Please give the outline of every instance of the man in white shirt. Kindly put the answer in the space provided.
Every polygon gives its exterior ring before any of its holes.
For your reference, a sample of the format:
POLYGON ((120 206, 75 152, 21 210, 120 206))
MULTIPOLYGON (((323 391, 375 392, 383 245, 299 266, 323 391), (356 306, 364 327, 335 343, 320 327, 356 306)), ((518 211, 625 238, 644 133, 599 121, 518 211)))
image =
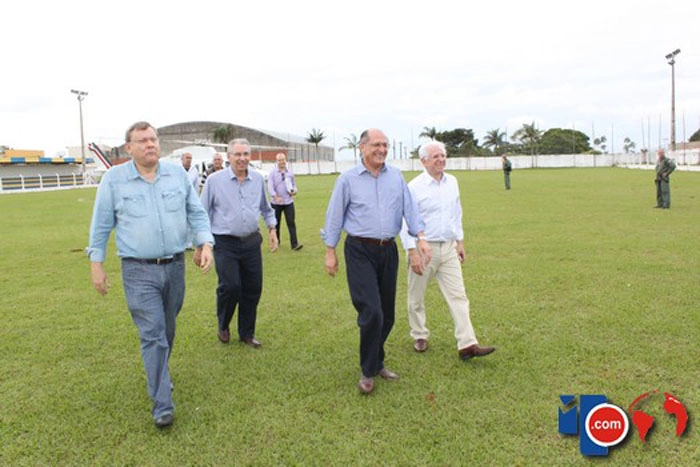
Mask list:
POLYGON ((184 169, 187 173, 189 180, 196 192, 199 193, 200 189, 200 176, 198 171, 196 167, 192 165, 193 159, 192 153, 187 152, 182 154, 181 159, 181 163, 184 169))
MULTIPOLYGON (((199 195, 200 191, 200 180, 199 173, 196 167, 192 165, 193 159, 192 153, 186 152, 181 155, 181 163, 183 168, 187 174, 187 178, 192 185, 194 189, 196 194, 199 195)), ((186 247, 190 251, 193 247, 193 233, 188 230, 188 241, 186 247)))
POLYGON ((431 141, 420 148, 419 155, 425 171, 410 182, 408 186, 425 223, 425 236, 432 252, 432 258, 426 264, 415 245, 415 238, 409 235, 405 225, 400 234, 404 248, 408 251, 410 266, 408 280, 408 312, 410 333, 414 340, 414 349, 419 353, 427 350, 427 341, 430 333, 426 326, 424 298, 427 287, 431 279, 435 277, 446 301, 455 324, 455 334, 459 357, 463 360, 488 355, 494 351, 495 347, 483 347, 478 344, 470 319, 469 304, 464 285, 461 264, 465 258, 462 223, 462 211, 458 184, 455 177, 444 172, 446 161, 445 147, 441 142, 431 141))

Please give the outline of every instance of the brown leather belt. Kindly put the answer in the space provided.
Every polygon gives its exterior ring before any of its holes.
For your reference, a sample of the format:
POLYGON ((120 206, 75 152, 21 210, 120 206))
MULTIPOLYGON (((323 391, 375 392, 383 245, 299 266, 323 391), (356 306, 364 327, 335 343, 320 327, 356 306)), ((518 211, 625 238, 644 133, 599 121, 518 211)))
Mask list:
POLYGON ((124 257, 123 260, 127 260, 144 264, 149 264, 164 265, 169 264, 178 259, 182 258, 183 253, 178 253, 172 257, 160 258, 148 259, 144 259, 128 257, 124 257))
POLYGON ((389 245, 394 243, 396 239, 392 238, 380 239, 361 237, 355 236, 349 236, 349 238, 365 243, 381 246, 389 245))

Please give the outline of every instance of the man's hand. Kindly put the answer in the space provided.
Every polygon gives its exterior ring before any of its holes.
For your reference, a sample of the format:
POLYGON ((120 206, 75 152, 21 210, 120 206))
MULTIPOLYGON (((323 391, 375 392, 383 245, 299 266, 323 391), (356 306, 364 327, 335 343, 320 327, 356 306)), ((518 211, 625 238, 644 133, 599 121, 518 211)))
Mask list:
POLYGON ((279 196, 275 195, 274 197, 273 195, 273 204, 277 204, 277 205, 281 204, 283 200, 281 196, 279 196))
POLYGON ((279 244, 275 228, 271 228, 273 229, 269 229, 269 243, 270 251, 274 253, 275 252, 277 251, 279 244))
POLYGON ((338 269, 338 260, 336 254, 335 248, 327 247, 325 257, 325 267, 326 271, 331 277, 335 277, 338 269))
POLYGON ((196 249, 193 256, 193 260, 194 264, 200 268, 203 274, 205 274, 210 270, 214 263, 214 261, 211 244, 205 243, 196 249))
POLYGON ((91 262, 91 277, 93 286, 99 294, 103 296, 107 294, 107 290, 110 286, 110 285, 103 267, 103 263, 99 262, 91 262))
POLYGON ((430 263, 432 257, 431 255, 431 251, 430 247, 427 242, 424 238, 420 238, 416 244, 416 246, 422 256, 423 260, 426 265, 430 263))
POLYGON ((425 270, 426 264, 420 254, 416 248, 412 248, 408 250, 409 261, 411 269, 413 272, 421 276, 425 270))
POLYGON ((456 244, 456 249, 457 253, 460 263, 464 263, 466 256, 464 248, 463 241, 457 241, 456 244))

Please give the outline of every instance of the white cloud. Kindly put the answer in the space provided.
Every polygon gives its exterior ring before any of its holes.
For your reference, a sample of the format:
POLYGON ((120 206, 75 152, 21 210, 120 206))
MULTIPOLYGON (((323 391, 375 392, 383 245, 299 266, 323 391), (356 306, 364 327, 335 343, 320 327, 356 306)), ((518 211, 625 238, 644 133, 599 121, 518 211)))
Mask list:
POLYGON ((670 70, 663 55, 681 47, 676 66, 678 138, 682 137, 680 114, 684 111, 688 137, 700 124, 700 96, 694 85, 700 78, 700 52, 695 48, 696 24, 700 7, 688 2, 594 0, 574 5, 549 0, 488 2, 474 5, 444 0, 417 5, 408 2, 360 0, 340 3, 306 0, 295 2, 230 2, 202 0, 185 8, 152 2, 130 0, 113 4, 68 0, 51 3, 28 1, 0 6, 4 37, 11 39, 3 51, 3 85, 0 89, 0 143, 19 148, 42 148, 50 152, 79 144, 78 106, 71 87, 90 92, 84 103, 86 140, 120 140, 127 125, 144 118, 159 126, 190 120, 216 120, 304 135, 312 128, 320 128, 340 146, 344 137, 372 126, 383 128, 392 139, 414 146, 424 125, 444 130, 460 127, 472 128, 478 139, 495 127, 514 132, 517 126, 534 121, 542 128, 573 126, 587 133, 614 127, 615 138, 641 140, 641 120, 650 121, 668 136, 670 101, 670 70))

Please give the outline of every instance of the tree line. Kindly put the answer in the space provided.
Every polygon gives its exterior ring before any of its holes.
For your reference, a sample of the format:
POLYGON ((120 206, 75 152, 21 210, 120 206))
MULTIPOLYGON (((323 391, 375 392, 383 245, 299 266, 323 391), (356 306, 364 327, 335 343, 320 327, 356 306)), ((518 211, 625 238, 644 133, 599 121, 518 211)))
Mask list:
MULTIPOLYGON (((475 137, 473 130, 461 128, 447 131, 437 131, 435 127, 425 127, 423 132, 419 136, 439 141, 445 144, 448 157, 498 156, 504 154, 524 154, 537 155, 560 154, 602 154, 607 152, 607 139, 604 135, 591 141, 589 136, 582 132, 574 129, 552 128, 544 131, 537 128, 536 123, 525 124, 509 136, 499 128, 487 131, 482 143, 475 137)), ((625 138, 623 148, 626 153, 634 151, 636 144, 629 138, 625 138)))

